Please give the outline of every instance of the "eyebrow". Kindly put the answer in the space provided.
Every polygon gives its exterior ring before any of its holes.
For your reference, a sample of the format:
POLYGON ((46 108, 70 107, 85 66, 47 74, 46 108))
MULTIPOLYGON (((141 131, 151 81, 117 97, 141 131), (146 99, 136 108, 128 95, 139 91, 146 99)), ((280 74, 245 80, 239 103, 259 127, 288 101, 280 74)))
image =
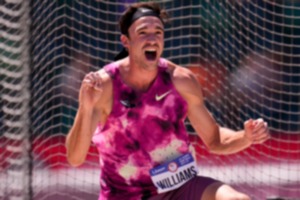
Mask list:
MULTIPOLYGON (((139 31, 147 29, 147 26, 145 25, 140 26, 142 27, 137 27, 136 31, 139 31)), ((164 28, 160 26, 156 25, 158 26, 155 26, 155 30, 156 29, 163 31, 164 31, 164 28)))

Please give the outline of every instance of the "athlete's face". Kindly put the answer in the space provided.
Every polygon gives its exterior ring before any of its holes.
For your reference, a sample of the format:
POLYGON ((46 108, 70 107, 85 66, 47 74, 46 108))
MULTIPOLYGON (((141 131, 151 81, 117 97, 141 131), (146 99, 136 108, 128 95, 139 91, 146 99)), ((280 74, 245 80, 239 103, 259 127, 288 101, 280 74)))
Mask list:
POLYGON ((129 54, 132 60, 142 67, 150 69, 151 68, 156 68, 158 62, 163 50, 164 46, 164 27, 160 19, 156 17, 150 16, 146 16, 140 18, 133 23, 130 27, 128 31, 129 33, 129 37, 123 36, 122 42, 128 50, 129 54))

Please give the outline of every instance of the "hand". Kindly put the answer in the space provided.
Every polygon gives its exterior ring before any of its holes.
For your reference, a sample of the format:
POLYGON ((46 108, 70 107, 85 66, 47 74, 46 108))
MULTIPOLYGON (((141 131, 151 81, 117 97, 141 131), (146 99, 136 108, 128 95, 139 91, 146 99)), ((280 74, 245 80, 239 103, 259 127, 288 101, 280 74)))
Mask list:
POLYGON ((84 77, 79 93, 79 104, 85 108, 93 108, 99 100, 101 97, 103 89, 102 80, 102 79, 99 74, 99 72, 90 72, 84 77))
POLYGON ((252 119, 248 120, 244 123, 245 137, 249 140, 250 140, 252 144, 260 144, 264 142, 270 138, 270 136, 268 126, 266 122, 262 119, 261 118, 254 120, 252 119))

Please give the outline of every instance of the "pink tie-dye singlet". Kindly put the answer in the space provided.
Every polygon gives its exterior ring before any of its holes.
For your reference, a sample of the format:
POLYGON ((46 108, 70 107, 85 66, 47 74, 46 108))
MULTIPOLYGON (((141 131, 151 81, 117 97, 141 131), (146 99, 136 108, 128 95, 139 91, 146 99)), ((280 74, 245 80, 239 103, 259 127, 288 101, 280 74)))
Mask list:
POLYGON ((144 199, 157 194, 157 190, 151 180, 149 170, 165 162, 173 159, 189 151, 190 144, 184 123, 187 111, 187 104, 174 87, 164 59, 160 59, 159 66, 159 72, 155 80, 147 92, 137 95, 134 90, 122 82, 119 70, 119 66, 115 63, 105 66, 105 70, 109 73, 113 81, 113 108, 105 124, 98 126, 94 135, 93 141, 97 146, 99 152, 101 173, 100 181, 101 189, 99 200, 131 200, 144 199))

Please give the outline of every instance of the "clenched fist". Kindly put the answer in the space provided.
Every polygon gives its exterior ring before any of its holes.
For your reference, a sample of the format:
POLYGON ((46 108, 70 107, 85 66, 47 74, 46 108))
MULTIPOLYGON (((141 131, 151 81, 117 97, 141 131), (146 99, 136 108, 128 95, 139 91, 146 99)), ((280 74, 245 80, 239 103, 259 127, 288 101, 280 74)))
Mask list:
POLYGON ((253 144, 260 144, 264 142, 270 138, 270 136, 268 126, 266 122, 263 119, 259 118, 260 119, 252 120, 254 119, 247 120, 244 124, 245 135, 249 141, 250 140, 252 143, 253 144))
POLYGON ((96 103, 98 102, 101 97, 103 89, 102 80, 101 76, 100 76, 99 72, 90 72, 84 77, 79 93, 79 104, 85 108, 91 108, 95 107, 96 103))

